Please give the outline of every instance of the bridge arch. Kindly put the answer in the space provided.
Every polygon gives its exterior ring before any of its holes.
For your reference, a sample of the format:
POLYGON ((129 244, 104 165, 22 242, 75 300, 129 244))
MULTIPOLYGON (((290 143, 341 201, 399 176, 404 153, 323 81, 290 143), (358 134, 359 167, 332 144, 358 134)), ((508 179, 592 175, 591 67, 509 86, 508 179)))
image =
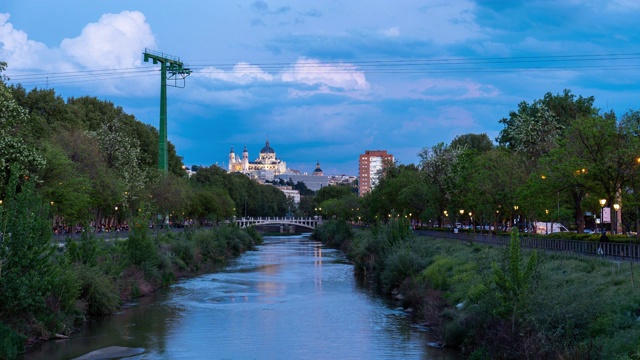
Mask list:
POLYGON ((322 224, 322 218, 317 216, 315 217, 306 217, 308 218, 301 217, 297 218, 293 217, 248 217, 237 218, 233 221, 241 228, 245 228, 250 226, 261 225, 293 225, 303 227, 312 230, 317 226, 322 224))

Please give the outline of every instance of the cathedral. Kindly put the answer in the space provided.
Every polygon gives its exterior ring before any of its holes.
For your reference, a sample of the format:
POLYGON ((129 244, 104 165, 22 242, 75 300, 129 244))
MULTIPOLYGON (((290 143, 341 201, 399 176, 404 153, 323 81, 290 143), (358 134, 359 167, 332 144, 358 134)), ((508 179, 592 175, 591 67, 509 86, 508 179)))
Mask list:
POLYGON ((254 161, 249 161, 249 155, 245 144, 241 159, 236 155, 232 146, 229 156, 228 172, 239 172, 247 174, 253 174, 257 175, 260 172, 267 172, 272 173, 271 177, 286 173, 287 171, 286 163, 280 159, 276 158, 276 154, 273 148, 270 147, 269 141, 267 138, 266 145, 261 150, 258 158, 254 161))

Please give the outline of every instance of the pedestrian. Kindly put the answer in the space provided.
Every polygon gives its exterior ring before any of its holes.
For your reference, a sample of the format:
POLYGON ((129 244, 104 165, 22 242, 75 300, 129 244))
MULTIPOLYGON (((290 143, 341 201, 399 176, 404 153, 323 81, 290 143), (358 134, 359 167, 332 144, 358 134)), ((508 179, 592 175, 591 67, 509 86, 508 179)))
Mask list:
POLYGON ((607 237, 606 232, 604 229, 603 231, 599 241, 600 243, 598 247, 597 253, 600 255, 604 255, 603 246, 603 244, 609 242, 609 238, 607 237))

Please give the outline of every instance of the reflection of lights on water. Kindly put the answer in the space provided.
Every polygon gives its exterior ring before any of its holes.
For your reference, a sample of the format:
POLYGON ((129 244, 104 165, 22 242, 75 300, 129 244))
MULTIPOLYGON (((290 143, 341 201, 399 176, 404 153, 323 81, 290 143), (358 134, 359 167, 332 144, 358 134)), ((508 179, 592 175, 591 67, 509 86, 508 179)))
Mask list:
POLYGON ((314 284, 315 282, 315 287, 318 289, 322 289, 322 247, 319 243, 314 246, 314 265, 317 269, 315 273, 314 284))

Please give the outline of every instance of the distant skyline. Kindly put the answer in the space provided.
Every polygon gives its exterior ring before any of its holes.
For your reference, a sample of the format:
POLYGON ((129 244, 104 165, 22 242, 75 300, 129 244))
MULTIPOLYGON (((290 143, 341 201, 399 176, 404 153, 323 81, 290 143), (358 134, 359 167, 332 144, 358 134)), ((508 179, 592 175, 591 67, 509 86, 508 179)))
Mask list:
POLYGON ((637 29, 640 3, 634 0, 596 1, 571 0, 561 1, 396 1, 212 1, 194 0, 178 4, 158 1, 5 0, 0 8, 0 60, 8 62, 9 84, 22 83, 25 88, 52 88, 62 97, 94 96, 114 103, 141 121, 159 127, 160 66, 142 62, 145 48, 179 57, 193 71, 182 88, 168 88, 168 136, 186 165, 226 164, 230 147, 241 150, 246 144, 253 159, 267 140, 290 168, 312 173, 318 160, 325 174, 358 174, 358 156, 366 150, 387 150, 402 164, 418 163, 417 153, 440 142, 449 143, 456 135, 485 133, 494 140, 502 128, 498 121, 517 108, 518 103, 542 98, 546 92, 559 93, 568 88, 576 95, 596 97, 596 107, 621 115, 631 109, 640 109, 640 33, 637 29))

